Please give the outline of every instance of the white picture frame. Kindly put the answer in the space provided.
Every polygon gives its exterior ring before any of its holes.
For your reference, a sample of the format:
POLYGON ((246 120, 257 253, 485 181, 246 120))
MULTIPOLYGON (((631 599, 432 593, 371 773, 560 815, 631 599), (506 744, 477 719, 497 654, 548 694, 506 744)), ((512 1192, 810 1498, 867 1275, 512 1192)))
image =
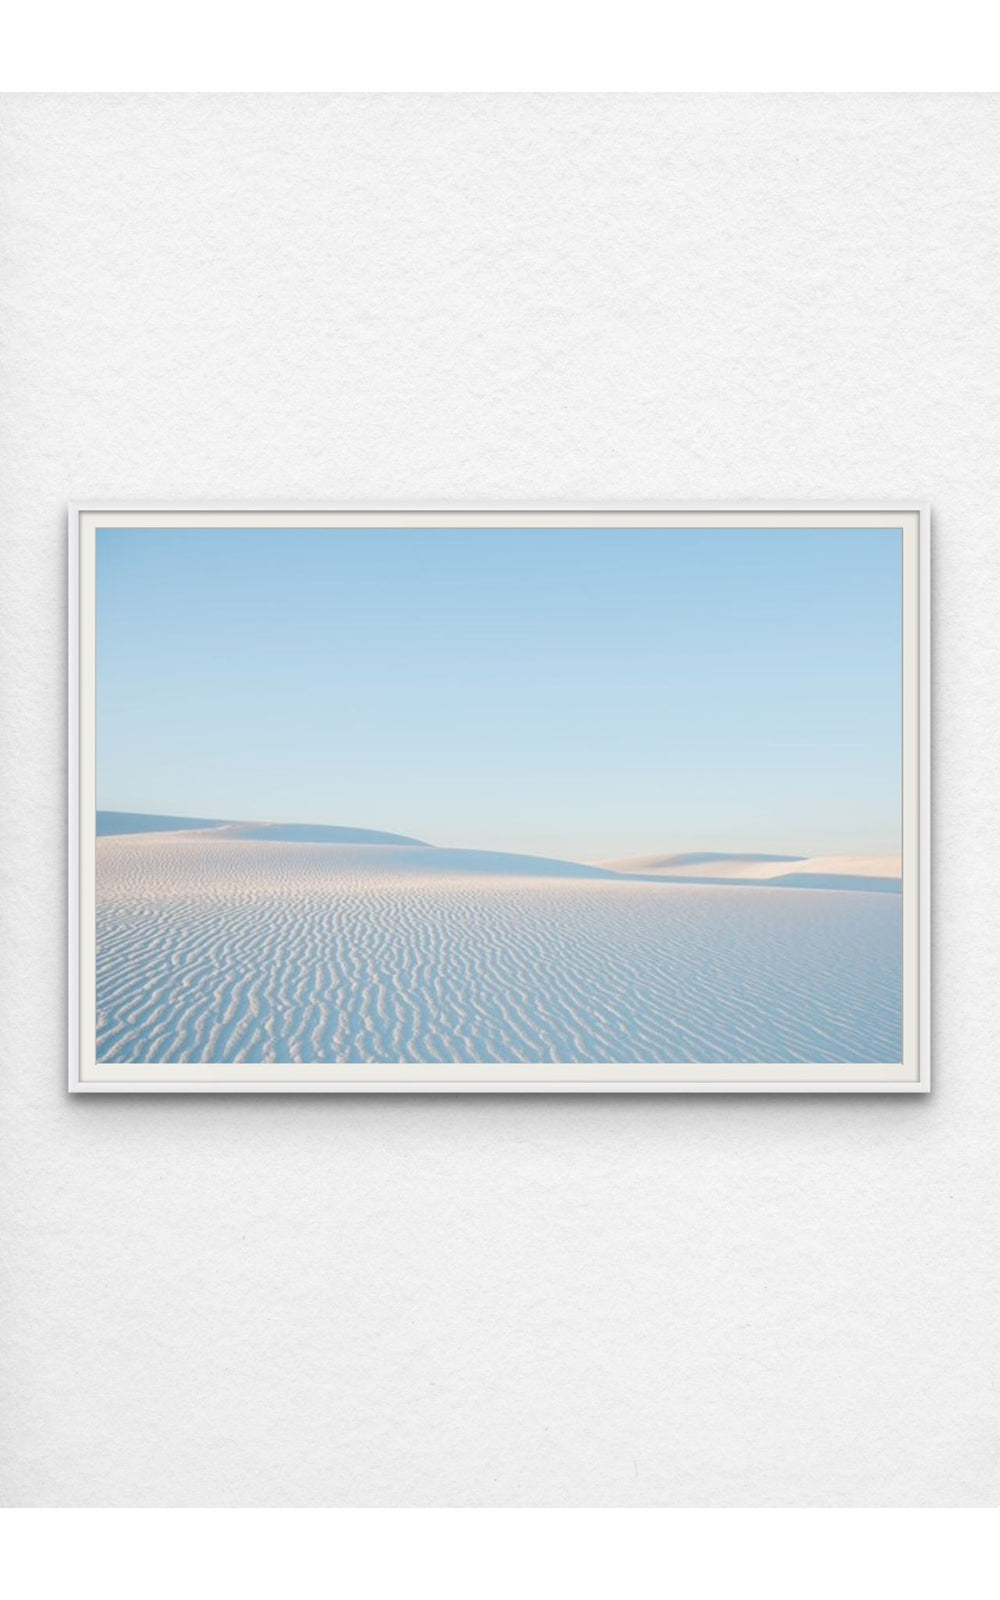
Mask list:
POLYGON ((69 734, 68 853, 69 1089, 72 1094, 117 1093, 927 1093, 930 1085, 930 508, 921 502, 630 503, 365 503, 173 503, 84 499, 69 506, 69 734), (310 528, 546 526, 592 528, 899 528, 902 548, 902 1049, 900 1062, 549 1064, 359 1064, 101 1063, 96 1058, 95 538, 98 527, 161 528, 194 527, 310 528))

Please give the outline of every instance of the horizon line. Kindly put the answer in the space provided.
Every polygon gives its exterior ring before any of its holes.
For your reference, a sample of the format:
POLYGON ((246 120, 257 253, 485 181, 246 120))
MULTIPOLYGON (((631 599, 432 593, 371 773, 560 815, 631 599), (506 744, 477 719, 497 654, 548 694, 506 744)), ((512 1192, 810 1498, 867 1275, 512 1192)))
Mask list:
POLYGON ((901 873, 901 850, 821 850, 786 852, 751 850, 739 846, 723 849, 688 848, 680 850, 661 847, 584 858, 576 854, 553 857, 550 851, 498 849, 491 846, 443 846, 403 833, 360 825, 291 821, 283 818, 209 817, 184 813, 145 812, 98 805, 95 809, 95 836, 100 837, 120 837, 130 834, 219 830, 224 828, 281 829, 342 836, 338 839, 289 839, 282 842, 299 842, 357 844, 382 844, 434 850, 460 848, 515 855, 536 855, 541 859, 561 859, 582 864, 633 866, 637 869, 654 861, 686 866, 728 861, 795 864, 812 861, 898 862, 901 873), (132 820, 133 827, 101 829, 100 819, 132 820), (135 825, 143 820, 158 825, 147 829, 135 825))

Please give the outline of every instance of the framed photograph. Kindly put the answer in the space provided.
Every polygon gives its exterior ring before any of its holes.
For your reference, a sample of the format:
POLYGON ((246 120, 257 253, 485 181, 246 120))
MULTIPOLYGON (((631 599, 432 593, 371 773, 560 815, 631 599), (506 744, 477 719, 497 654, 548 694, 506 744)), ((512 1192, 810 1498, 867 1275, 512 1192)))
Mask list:
POLYGON ((70 1089, 76 1092, 925 1092, 929 1087, 929 518, 926 506, 448 507, 122 505, 79 503, 70 509, 70 1089))

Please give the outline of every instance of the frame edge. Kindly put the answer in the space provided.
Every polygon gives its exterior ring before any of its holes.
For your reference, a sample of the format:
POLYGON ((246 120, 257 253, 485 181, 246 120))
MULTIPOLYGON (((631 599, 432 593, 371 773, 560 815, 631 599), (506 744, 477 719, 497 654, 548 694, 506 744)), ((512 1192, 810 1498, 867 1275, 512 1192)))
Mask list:
POLYGON ((931 502, 904 496, 883 500, 830 501, 826 500, 669 501, 658 499, 624 501, 502 500, 449 501, 447 497, 390 499, 213 501, 197 498, 155 501, 97 496, 67 500, 67 624, 69 693, 67 755, 68 882, 67 1093, 389 1093, 680 1093, 929 1094, 931 1090, 931 799, 930 760, 931 616, 931 502), (867 510, 917 516, 918 538, 917 624, 918 628, 918 1057, 916 1078, 910 1082, 875 1081, 866 1085, 748 1084, 735 1089, 725 1086, 653 1083, 627 1089, 602 1083, 475 1084, 428 1084, 409 1090, 383 1084, 312 1085, 256 1084, 211 1085, 85 1082, 80 1071, 80 636, 80 549, 82 517, 101 513, 193 512, 199 510, 214 512, 441 512, 449 515, 482 512, 705 512, 862 513, 867 510))

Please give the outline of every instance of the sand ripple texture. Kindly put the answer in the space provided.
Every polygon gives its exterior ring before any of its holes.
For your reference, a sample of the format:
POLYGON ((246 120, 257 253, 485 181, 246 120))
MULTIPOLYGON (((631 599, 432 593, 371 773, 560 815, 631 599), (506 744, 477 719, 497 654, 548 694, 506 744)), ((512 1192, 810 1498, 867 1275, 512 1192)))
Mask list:
POLYGON ((901 1055, 901 901, 899 896, 852 891, 694 886, 637 881, 438 871, 434 851, 145 836, 98 840, 97 983, 98 1060, 110 1063, 418 1063, 895 1062, 901 1055))

